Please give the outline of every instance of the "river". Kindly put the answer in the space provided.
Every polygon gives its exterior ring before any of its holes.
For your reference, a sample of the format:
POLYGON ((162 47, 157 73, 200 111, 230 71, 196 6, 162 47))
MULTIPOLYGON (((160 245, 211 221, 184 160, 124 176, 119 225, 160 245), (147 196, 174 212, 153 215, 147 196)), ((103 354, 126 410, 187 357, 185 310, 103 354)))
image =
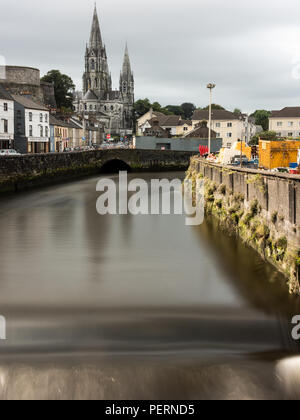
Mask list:
MULTIPOLYGON (((4 198, 0 202, 0 312, 7 320, 7 341, 0 341, 0 399, 28 398, 71 399, 75 398, 132 399, 262 399, 299 398, 300 369, 299 346, 291 337, 292 317, 300 313, 300 298, 289 296, 284 277, 238 239, 222 233, 213 219, 206 219, 202 226, 187 227, 183 216, 99 216, 96 211, 98 177, 44 188, 4 198)), ((153 177, 183 177, 182 173, 142 174, 147 182, 153 177)))

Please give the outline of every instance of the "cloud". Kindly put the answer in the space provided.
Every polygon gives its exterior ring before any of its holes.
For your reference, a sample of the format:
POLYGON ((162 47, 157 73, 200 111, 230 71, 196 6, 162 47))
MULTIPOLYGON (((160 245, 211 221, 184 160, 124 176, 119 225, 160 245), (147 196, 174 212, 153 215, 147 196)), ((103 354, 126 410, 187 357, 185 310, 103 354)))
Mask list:
MULTIPOLYGON (((118 88, 118 80, 123 58, 125 42, 128 41, 131 59, 136 81, 136 98, 147 97, 152 100, 158 100, 164 105, 191 101, 198 105, 207 105, 208 97, 205 86, 210 80, 217 84, 213 100, 230 109, 237 107, 249 111, 259 108, 278 109, 284 106, 299 105, 300 69, 299 25, 300 3, 293 0, 287 0, 283 3, 269 0, 246 2, 235 0, 184 0, 153 0, 149 3, 136 0, 102 0, 98 5, 102 34, 107 50, 114 86, 118 88)), ((9 64, 36 66, 44 73, 55 67, 70 75, 80 89, 83 70, 85 45, 89 38, 93 9, 93 0, 77 3, 70 0, 52 0, 51 4, 43 0, 2 0, 0 35, 2 40, 0 53, 9 64)))

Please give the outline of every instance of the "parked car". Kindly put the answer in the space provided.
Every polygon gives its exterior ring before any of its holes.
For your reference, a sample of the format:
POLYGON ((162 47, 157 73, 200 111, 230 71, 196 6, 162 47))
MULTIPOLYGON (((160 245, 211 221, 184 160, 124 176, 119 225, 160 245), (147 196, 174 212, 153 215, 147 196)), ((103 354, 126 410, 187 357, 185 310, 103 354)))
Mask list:
POLYGON ((274 169, 273 168, 272 172, 281 173, 289 173, 289 168, 283 167, 279 167, 274 169))
POLYGON ((4 157, 5 156, 18 156, 22 155, 15 150, 11 149, 2 149, 4 150, 0 150, 0 156, 4 157))

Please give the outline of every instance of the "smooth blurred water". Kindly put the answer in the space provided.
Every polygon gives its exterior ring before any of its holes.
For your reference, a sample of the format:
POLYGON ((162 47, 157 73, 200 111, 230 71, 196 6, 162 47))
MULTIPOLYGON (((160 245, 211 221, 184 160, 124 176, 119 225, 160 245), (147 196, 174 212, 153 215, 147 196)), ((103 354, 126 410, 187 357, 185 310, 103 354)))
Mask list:
MULTIPOLYGON (((184 216, 99 216, 96 211, 98 177, 76 182, 33 191, 0 200, 0 314, 7 318, 7 341, 0 341, 0 398, 197 398, 277 398, 297 394, 297 381, 287 393, 283 379, 278 380, 277 364, 298 354, 297 343, 291 340, 291 318, 300 312, 299 298, 289 296, 284 278, 239 240, 222 233, 214 220, 208 219, 200 227, 186 227, 184 216)), ((154 177, 181 177, 185 174, 142 174, 148 182, 154 177)))

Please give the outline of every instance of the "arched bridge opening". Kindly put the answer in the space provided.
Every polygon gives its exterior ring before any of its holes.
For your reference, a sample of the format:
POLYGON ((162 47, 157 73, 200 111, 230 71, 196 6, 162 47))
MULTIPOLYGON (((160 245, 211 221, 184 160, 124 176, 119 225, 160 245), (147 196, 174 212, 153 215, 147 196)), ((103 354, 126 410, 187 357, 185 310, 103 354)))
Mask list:
POLYGON ((124 171, 131 172, 131 168, 127 163, 120 159, 113 159, 104 163, 100 170, 101 173, 106 174, 113 174, 121 172, 119 171, 124 171))

